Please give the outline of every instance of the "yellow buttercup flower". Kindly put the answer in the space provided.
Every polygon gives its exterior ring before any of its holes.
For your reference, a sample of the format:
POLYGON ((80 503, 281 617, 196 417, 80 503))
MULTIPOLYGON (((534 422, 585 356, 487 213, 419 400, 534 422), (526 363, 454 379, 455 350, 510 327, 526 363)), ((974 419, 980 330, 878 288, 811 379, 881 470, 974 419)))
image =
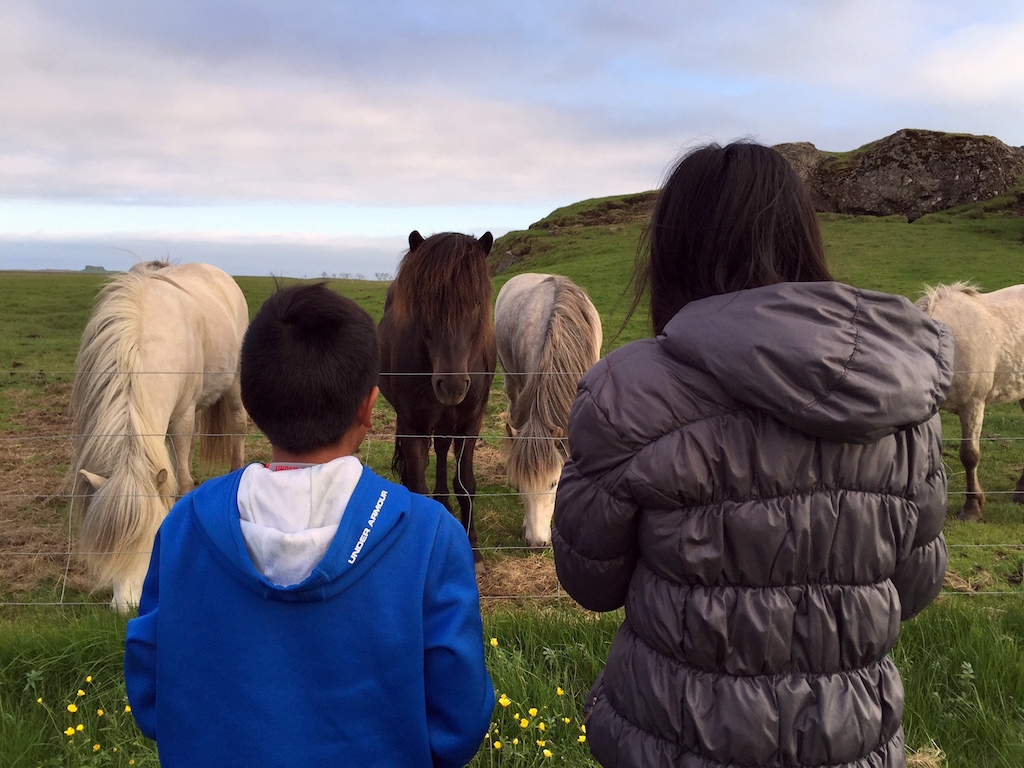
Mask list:
POLYGON ((80 732, 84 730, 84 725, 80 723, 76 727, 76 731, 80 732))
POLYGON ((97 716, 102 717, 104 714, 104 710, 102 709, 97 709, 97 716))
POLYGON ((81 689, 80 688, 77 692, 77 696, 80 697, 85 696, 85 691, 81 689))
POLYGON ((578 738, 578 742, 582 744, 586 742, 586 736, 581 734, 578 738))
POLYGON ((71 737, 74 735, 75 731, 73 727, 68 727, 64 732, 65 736, 71 737))
POLYGON ((499 750, 502 748, 502 743, 499 741, 495 741, 493 744, 494 749, 499 750))
POLYGON ((571 718, 569 717, 564 717, 563 720, 565 724, 567 724, 571 723, 571 718))
POLYGON ((556 690, 556 694, 559 696, 564 696, 564 691, 561 687, 557 687, 556 690))
POLYGON ((541 731, 545 731, 546 730, 546 726, 544 722, 542 720, 538 725, 538 729, 541 731))
POLYGON ((513 745, 518 745, 519 743, 519 739, 514 737, 512 741, 513 745))
POLYGON ((544 749, 543 752, 544 758, 548 758, 552 757, 552 751, 548 749, 544 749))
POLYGON ((73 713, 77 712, 77 707, 78 706, 73 703, 67 705, 67 710, 68 712, 73 713))
POLYGON ((584 733, 586 733, 586 726, 587 725, 583 724, 580 726, 580 730, 584 733))
MULTIPOLYGON (((131 713, 132 709, 131 709, 130 705, 125 705, 124 712, 127 713, 131 713)), ((132 763, 134 762, 133 760, 132 763)))
POLYGON ((93 751, 96 752, 100 751, 101 747, 101 745, 97 743, 93 745, 93 751))
POLYGON ((497 647, 499 643, 498 644, 498 640, 495 636, 490 639, 490 645, 493 647, 497 647))
POLYGON ((539 738, 536 742, 538 746, 543 747, 546 745, 546 741, 539 738))
POLYGON ((520 727, 525 729, 529 726, 529 722, 526 718, 522 718, 520 721, 520 727))
POLYGON ((537 716, 538 712, 537 708, 533 707, 535 708, 529 708, 528 712, 531 717, 537 716))
POLYGON ((36 699, 38 704, 42 704, 43 703, 43 699, 41 697, 36 699))
POLYGON ((498 703, 503 707, 507 707, 511 704, 511 700, 507 696, 507 695, 503 693, 498 700, 498 703))
POLYGON ((86 677, 86 681, 87 683, 91 683, 93 679, 91 675, 86 677))

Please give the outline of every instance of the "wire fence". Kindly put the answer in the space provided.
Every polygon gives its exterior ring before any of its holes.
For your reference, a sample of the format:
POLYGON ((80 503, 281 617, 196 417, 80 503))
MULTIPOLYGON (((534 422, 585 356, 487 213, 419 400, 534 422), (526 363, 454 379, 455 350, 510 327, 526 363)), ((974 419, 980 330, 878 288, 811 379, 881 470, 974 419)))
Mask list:
MULTIPOLYGON (((55 599, 0 599, 0 607, 28 606, 41 607, 66 607, 104 605, 108 602, 84 590, 70 588, 71 577, 88 553, 76 549, 73 521, 69 513, 60 531, 55 523, 42 533, 33 524, 11 536, 15 513, 23 517, 27 508, 69 508, 72 498, 65 479, 53 487, 38 487, 54 479, 54 473, 41 471, 36 487, 23 487, 17 482, 4 482, 0 497, 0 563, 21 560, 45 563, 58 574, 52 590, 55 599)), ((0 480, 11 479, 23 466, 69 462, 77 440, 99 435, 73 435, 69 417, 58 409, 45 420, 45 427, 33 424, 22 432, 16 428, 0 432, 0 480)), ((494 588, 481 592, 484 601, 548 600, 569 600, 554 577, 550 555, 537 554, 524 544, 480 546, 493 569, 513 559, 528 562, 521 555, 528 555, 534 572, 526 576, 541 586, 535 589, 500 589, 511 582, 495 581, 494 588)), ((945 594, 966 597, 1024 597, 1024 565, 1017 564, 1016 585, 1011 577, 1003 586, 994 581, 947 578, 945 594)), ((1024 561, 1024 541, 948 544, 951 556, 982 553, 989 558, 1024 561)), ((34 371, 18 368, 0 372, 8 378, 37 385, 70 384, 76 373, 69 370, 34 371)), ((387 430, 368 433, 362 451, 367 464, 371 455, 379 462, 382 452, 389 459, 396 434, 387 430)), ((433 437, 470 438, 501 446, 512 438, 502 428, 479 435, 449 435, 433 437)), ((482 490, 474 498, 486 501, 523 495, 498 480, 499 490, 482 490)), ((1008 445, 1024 441, 1024 436, 984 436, 980 442, 1008 445)), ((1011 497, 1014 489, 985 489, 986 497, 1011 497)), ((959 464, 946 466, 950 477, 965 475, 959 464)), ((959 446, 962 437, 943 437, 944 444, 959 446)), ((491 394, 501 393, 499 371, 491 394)), ((259 440, 261 435, 249 433, 246 440, 259 440)), ((0 582, 0 596, 10 591, 0 582)), ((554 436, 534 439, 562 440, 554 436)), ((582 376, 582 371, 571 374, 550 374, 582 376)), ((426 376, 421 373, 396 375, 426 376)), ((169 372, 150 372, 164 376, 169 372)), ((4 390, 0 388, 0 404, 4 390)))

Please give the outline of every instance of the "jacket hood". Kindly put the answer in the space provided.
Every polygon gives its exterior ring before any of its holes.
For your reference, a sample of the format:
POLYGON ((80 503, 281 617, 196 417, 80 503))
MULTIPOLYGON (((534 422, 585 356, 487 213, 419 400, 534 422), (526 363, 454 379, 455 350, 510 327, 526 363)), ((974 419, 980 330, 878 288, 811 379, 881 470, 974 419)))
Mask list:
POLYGON ((833 282, 777 284, 708 298, 685 305, 667 325, 658 343, 673 357, 713 376, 730 396, 743 403, 765 411, 803 433, 832 441, 868 443, 931 418, 946 399, 953 377, 953 339, 947 326, 928 317, 905 297, 864 290, 833 282))
POLYGON ((409 507, 408 491, 404 487, 387 482, 368 469, 362 472, 324 555, 303 580, 289 586, 280 586, 257 570, 249 553, 242 531, 237 499, 243 469, 214 481, 208 481, 192 492, 192 510, 197 526, 206 536, 214 554, 231 576, 263 597, 288 602, 322 601, 340 592, 361 575, 392 546, 403 528, 409 507))

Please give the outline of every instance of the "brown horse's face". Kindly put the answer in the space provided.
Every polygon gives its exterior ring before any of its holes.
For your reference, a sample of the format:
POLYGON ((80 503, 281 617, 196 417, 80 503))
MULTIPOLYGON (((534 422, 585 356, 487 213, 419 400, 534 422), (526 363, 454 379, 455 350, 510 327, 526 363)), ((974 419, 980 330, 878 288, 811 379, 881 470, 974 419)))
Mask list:
MULTIPOLYGON (((431 384, 435 396, 442 405, 457 405, 463 401, 470 389, 473 373, 480 373, 477 369, 482 368, 481 341, 488 337, 482 331, 490 324, 477 321, 478 315, 470 315, 460 327, 443 332, 428 327, 423 330, 423 337, 432 365, 431 384)), ((483 309, 482 305, 476 308, 478 313, 483 309)))

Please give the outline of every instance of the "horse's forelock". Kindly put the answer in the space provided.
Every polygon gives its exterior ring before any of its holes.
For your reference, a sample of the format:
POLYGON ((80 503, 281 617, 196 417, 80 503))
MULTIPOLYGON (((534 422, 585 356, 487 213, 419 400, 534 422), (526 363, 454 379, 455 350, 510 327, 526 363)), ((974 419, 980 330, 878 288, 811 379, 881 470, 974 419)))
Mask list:
POLYGON ((492 292, 492 280, 485 252, 477 240, 467 235, 456 233, 442 233, 428 238, 403 258, 392 286, 393 307, 399 318, 407 322, 417 317, 434 328, 449 329, 464 321, 471 304, 467 297, 479 299, 477 308, 489 317, 492 292))

